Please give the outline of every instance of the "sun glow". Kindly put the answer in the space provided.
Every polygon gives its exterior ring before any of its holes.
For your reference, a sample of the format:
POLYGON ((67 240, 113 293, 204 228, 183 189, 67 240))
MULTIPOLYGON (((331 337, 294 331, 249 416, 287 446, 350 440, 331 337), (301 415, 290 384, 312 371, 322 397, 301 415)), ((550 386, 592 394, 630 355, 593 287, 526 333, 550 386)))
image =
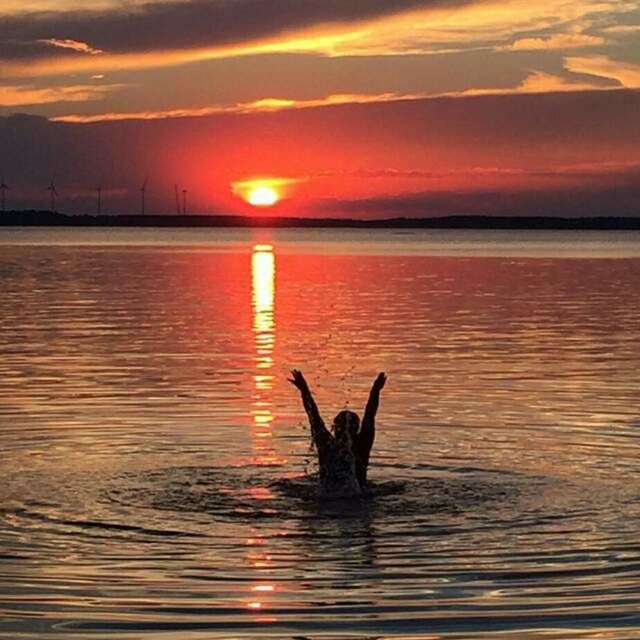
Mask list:
POLYGON ((262 186, 258 186, 249 191, 247 200, 251 205, 265 207, 274 205, 280 199, 276 190, 269 186, 264 185, 262 186))
POLYGON ((259 176, 235 181, 230 184, 233 193, 247 203, 255 207, 268 207, 273 206, 286 199, 290 198, 296 185, 305 181, 305 178, 275 177, 259 176))

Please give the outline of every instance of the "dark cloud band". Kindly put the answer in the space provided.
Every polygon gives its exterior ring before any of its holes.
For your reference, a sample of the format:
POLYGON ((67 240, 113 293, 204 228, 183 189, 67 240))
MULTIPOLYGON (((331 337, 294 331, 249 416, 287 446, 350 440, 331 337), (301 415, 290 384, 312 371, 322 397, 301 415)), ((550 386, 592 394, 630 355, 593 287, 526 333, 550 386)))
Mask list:
POLYGON ((583 216, 635 216, 640 206, 640 170, 636 169, 628 172, 622 181, 618 175, 614 181, 623 184, 612 184, 606 179, 611 177, 606 171, 595 180, 596 184, 553 190, 538 189, 504 190, 439 191, 401 196, 374 198, 359 200, 323 200, 312 203, 313 215, 328 216, 379 218, 392 217, 423 217, 453 215, 538 216, 576 217, 583 216))

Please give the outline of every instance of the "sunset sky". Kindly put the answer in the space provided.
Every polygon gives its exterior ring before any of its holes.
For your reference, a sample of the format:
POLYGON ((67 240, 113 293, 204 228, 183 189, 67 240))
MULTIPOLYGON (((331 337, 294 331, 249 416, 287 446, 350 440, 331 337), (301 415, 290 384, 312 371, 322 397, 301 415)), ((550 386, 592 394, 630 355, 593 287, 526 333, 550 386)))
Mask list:
POLYGON ((640 0, 195 0, 0 0, 0 169, 8 186, 7 208, 48 208, 47 186, 55 173, 60 212, 95 213, 95 187, 102 185, 103 212, 139 212, 141 184, 147 179, 147 212, 176 212, 174 185, 187 190, 188 212, 358 217, 422 216, 458 213, 580 215, 640 215, 640 0), (281 198, 274 206, 253 206, 272 203, 265 187, 281 198), (264 202, 247 203, 257 188, 264 202))

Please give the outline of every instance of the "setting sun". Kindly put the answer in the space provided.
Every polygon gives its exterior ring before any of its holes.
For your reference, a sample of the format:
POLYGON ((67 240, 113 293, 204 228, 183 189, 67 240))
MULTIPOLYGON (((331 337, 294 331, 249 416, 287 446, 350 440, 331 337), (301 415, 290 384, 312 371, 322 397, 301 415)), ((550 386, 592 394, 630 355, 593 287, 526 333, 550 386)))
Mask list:
POLYGON ((302 178, 268 176, 262 175, 234 181, 230 184, 233 194, 241 199, 246 203, 254 207, 267 208, 278 204, 290 198, 296 186, 306 180, 302 178))
POLYGON ((251 205, 265 207, 274 205, 279 199, 278 193, 271 187, 262 185, 254 188, 249 192, 247 200, 251 205))

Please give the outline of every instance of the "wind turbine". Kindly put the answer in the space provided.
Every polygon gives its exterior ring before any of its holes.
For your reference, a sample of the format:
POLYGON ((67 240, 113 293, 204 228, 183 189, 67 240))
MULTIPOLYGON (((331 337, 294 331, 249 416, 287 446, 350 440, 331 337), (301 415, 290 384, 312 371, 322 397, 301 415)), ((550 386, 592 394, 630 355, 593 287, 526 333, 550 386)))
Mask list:
POLYGON ((145 213, 145 196, 147 187, 148 179, 146 177, 140 189, 141 195, 141 214, 144 215, 145 213))
POLYGON ((51 203, 50 208, 51 212, 56 213, 55 200, 58 193, 55 186, 55 173, 51 180, 50 185, 46 188, 50 193, 50 201, 51 203))
POLYGON ((180 208, 180 204, 178 186, 177 184, 174 184, 175 197, 176 209, 176 213, 179 215, 181 211, 180 208))
POLYGON ((184 216, 186 213, 186 203, 187 191, 188 190, 184 189, 182 191, 182 212, 184 216))
POLYGON ((3 213, 5 212, 6 204, 6 192, 9 188, 4 179, 4 175, 2 175, 0 179, 0 190, 1 208, 3 213))
POLYGON ((101 201, 102 186, 103 185, 99 184, 96 189, 97 193, 97 215, 101 215, 101 206, 102 202, 101 201))

